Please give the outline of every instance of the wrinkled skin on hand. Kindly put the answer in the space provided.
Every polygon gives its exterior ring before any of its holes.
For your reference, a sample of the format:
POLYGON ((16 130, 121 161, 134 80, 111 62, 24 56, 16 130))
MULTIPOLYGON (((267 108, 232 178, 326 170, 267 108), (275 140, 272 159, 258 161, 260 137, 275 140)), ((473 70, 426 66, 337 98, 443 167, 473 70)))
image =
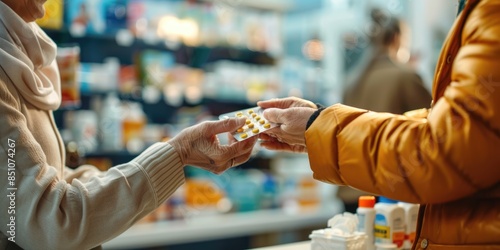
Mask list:
POLYGON ((175 137, 167 142, 173 146, 180 156, 183 164, 186 165, 196 166, 216 174, 220 174, 230 168, 241 164, 247 161, 251 155, 253 147, 257 141, 257 137, 253 137, 238 143, 230 134, 230 145, 221 145, 217 136, 217 134, 234 131, 245 125, 245 118, 232 118, 220 121, 207 121, 187 128, 183 130, 175 137))
POLYGON ((261 142, 260 145, 265 148, 271 150, 280 151, 284 151, 296 153, 307 153, 307 147, 304 145, 291 145, 287 143, 283 142, 280 141, 277 137, 268 135, 269 134, 262 133, 258 135, 261 142))
POLYGON ((271 108, 276 108, 285 109, 295 107, 307 107, 317 109, 318 107, 313 102, 303 99, 296 97, 287 97, 285 98, 277 98, 264 101, 261 101, 257 102, 258 106, 264 109, 271 108))
POLYGON ((317 106, 313 103, 309 101, 295 97, 287 97, 289 98, 278 99, 274 99, 267 101, 263 101, 256 103, 261 107, 265 109, 263 116, 271 122, 279 124, 280 126, 266 131, 258 136, 261 140, 261 146, 271 150, 290 151, 300 153, 307 153, 307 150, 305 142, 305 132, 308 121, 312 114, 317 110, 317 106))

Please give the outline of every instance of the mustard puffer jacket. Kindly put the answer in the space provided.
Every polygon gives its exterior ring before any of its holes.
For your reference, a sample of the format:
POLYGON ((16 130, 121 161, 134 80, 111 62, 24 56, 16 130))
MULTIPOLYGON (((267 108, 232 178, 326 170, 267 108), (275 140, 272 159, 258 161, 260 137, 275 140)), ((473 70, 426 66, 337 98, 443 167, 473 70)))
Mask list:
POLYGON ((316 179, 333 184, 348 185, 364 191, 381 195, 397 200, 421 204, 416 239, 412 249, 452 250, 473 250, 500 249, 500 0, 468 0, 466 6, 457 19, 444 45, 436 71, 433 88, 433 103, 429 113, 420 118, 421 112, 412 112, 408 115, 398 115, 372 112, 338 104, 323 110, 306 131, 305 135, 310 164, 316 179))

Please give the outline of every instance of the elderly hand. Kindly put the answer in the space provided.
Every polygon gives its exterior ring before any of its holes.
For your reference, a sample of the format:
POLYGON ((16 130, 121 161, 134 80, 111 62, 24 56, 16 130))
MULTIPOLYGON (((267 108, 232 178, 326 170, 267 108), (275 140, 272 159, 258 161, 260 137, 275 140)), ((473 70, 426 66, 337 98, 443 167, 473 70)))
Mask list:
POLYGON ((246 118, 232 118, 220 121, 206 121, 183 130, 176 136, 167 142, 172 145, 179 154, 184 165, 190 165, 199 167, 219 175, 230 168, 245 162, 250 158, 253 147, 257 140, 257 136, 240 142, 232 141, 230 145, 221 145, 218 139, 217 135, 226 132, 232 132, 245 125, 246 118))
POLYGON ((282 151, 286 151, 296 153, 307 153, 307 149, 305 145, 291 145, 287 143, 281 141, 276 137, 271 136, 265 133, 260 133, 262 134, 259 134, 260 143, 261 147, 263 147, 270 150, 282 151))
POLYGON ((307 152, 305 141, 305 132, 308 120, 317 109, 308 107, 293 107, 284 109, 276 108, 269 108, 263 111, 264 118, 271 122, 279 124, 279 126, 264 132, 260 137, 262 146, 268 149, 275 150, 280 150, 296 152, 307 152))
POLYGON ((313 102, 303 99, 296 97, 286 97, 288 98, 274 99, 257 102, 257 105, 264 109, 269 108, 277 108, 284 109, 294 107, 308 107, 317 109, 318 108, 313 102))

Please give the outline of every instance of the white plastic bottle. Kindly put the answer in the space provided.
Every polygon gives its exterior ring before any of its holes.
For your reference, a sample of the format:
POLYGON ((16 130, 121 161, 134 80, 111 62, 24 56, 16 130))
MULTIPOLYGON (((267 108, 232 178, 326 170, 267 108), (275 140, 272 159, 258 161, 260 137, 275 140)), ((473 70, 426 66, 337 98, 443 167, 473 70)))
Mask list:
POLYGON ((100 115, 99 127, 99 131, 101 142, 101 146, 102 150, 107 151, 119 151, 123 149, 122 132, 122 123, 123 119, 122 114, 121 102, 116 93, 112 92, 105 99, 103 104, 103 108, 100 115))
POLYGON ((404 220, 405 216, 405 212, 402 207, 398 206, 397 201, 389 199, 385 197, 380 197, 378 202, 375 206, 376 213, 375 220, 375 225, 374 234, 376 243, 393 243, 397 245, 398 249, 401 249, 403 245, 405 233, 405 224, 404 220))
POLYGON ((405 213, 405 239, 402 250, 403 249, 411 249, 411 248, 416 236, 416 230, 418 217, 419 205, 417 204, 408 203, 402 202, 398 202, 398 206, 402 207, 404 209, 405 213))
POLYGON ((371 250, 375 249, 374 234, 374 227, 376 212, 374 207, 376 200, 374 196, 360 196, 358 200, 358 207, 356 212, 359 220, 358 229, 359 232, 365 232, 367 236, 367 250, 371 250))

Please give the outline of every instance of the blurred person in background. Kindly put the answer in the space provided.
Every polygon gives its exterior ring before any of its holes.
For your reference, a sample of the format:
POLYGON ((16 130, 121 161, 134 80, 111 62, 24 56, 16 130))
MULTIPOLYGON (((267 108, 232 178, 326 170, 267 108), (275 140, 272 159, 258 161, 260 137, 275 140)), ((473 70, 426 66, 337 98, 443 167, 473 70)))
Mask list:
MULTIPOLYGON (((372 22, 370 26, 371 33, 369 35, 370 45, 366 50, 366 55, 350 73, 349 82, 343 98, 343 104, 378 112, 387 112, 399 114, 412 110, 429 107, 432 99, 429 91, 425 88, 421 78, 413 69, 403 63, 409 60, 409 51, 408 44, 409 28, 399 19, 379 9, 373 9, 370 14, 372 22)), ((339 187, 338 195, 345 203, 346 211, 355 212, 357 207, 358 197, 364 193, 346 186, 339 187)))
POLYGON ((425 88, 421 78, 412 68, 404 64, 408 61, 410 56, 408 46, 403 44, 407 43, 409 32, 408 28, 401 20, 378 9, 375 9, 370 12, 372 21, 371 28, 372 32, 369 36, 370 43, 370 47, 366 49, 366 55, 350 73, 347 88, 343 97, 343 103, 347 105, 379 112, 388 112, 398 114, 402 114, 407 111, 422 108, 429 108, 431 101, 431 96, 428 90, 425 88))
POLYGON ((438 61, 432 91, 433 102, 430 109, 422 109, 408 112, 403 115, 375 112, 340 104, 335 104, 326 108, 318 107, 312 102, 297 98, 286 98, 258 102, 259 106, 267 109, 264 113, 265 118, 281 125, 260 135, 262 146, 268 149, 307 153, 315 179, 329 183, 350 186, 357 189, 401 201, 420 204, 417 232, 413 249, 429 249, 438 250, 461 249, 473 250, 500 249, 500 56, 500 0, 467 0, 462 2, 459 15, 445 42, 438 61))
POLYGON ((64 146, 53 119, 53 111, 59 107, 61 100, 59 73, 55 62, 56 45, 33 21, 44 16, 44 0, 0 0, 0 168, 2 172, 1 186, 2 204, 0 220, 0 249, 85 249, 98 248, 103 243, 117 236, 163 203, 185 181, 183 167, 187 165, 196 166, 218 174, 229 168, 247 161, 251 154, 256 138, 240 142, 232 141, 231 145, 220 145, 216 134, 234 131, 245 124, 245 118, 204 122, 185 129, 167 142, 159 142, 148 148, 132 161, 112 168, 104 173, 91 166, 86 165, 73 170, 64 166, 64 146))

